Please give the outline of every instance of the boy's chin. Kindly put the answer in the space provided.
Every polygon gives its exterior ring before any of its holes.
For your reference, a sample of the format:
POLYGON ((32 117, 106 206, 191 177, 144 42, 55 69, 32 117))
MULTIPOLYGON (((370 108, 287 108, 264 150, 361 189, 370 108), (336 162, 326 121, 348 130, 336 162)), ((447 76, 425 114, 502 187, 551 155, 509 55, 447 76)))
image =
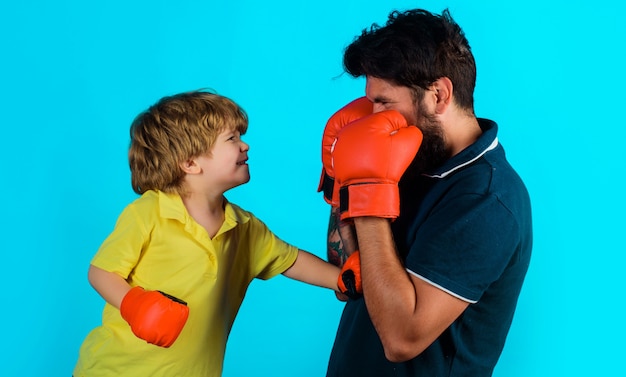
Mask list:
POLYGON ((247 176, 241 179, 241 181, 240 181, 234 185, 233 185, 232 189, 233 188, 240 186, 249 182, 250 180, 250 175, 248 174, 247 176))

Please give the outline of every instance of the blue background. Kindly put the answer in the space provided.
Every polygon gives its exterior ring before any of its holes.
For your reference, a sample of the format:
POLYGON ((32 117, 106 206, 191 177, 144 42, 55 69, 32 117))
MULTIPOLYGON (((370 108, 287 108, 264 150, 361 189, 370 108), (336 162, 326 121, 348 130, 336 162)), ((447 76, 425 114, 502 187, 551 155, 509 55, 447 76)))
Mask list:
MULTIPOLYGON (((363 93, 363 82, 342 74, 341 51, 364 28, 375 22, 384 23, 390 10, 422 7, 438 13, 447 6, 465 31, 477 59, 476 115, 495 119, 500 125, 500 138, 511 161, 527 184, 533 201, 535 232, 534 254, 510 334, 494 376, 624 375, 623 267, 624 263, 624 175, 626 125, 623 119, 625 79, 623 53, 626 31, 623 15, 626 6, 607 0, 589 2, 532 0, 521 2, 477 1, 370 1, 262 2, 239 0, 217 5, 209 1, 86 2, 69 0, 5 2, 0 7, 0 144, 1 183, 2 327, 0 367, 1 376, 70 376, 79 347, 88 330, 99 324, 103 301, 87 283, 86 272, 90 260, 125 205, 135 198, 130 186, 126 155, 129 125, 136 114, 163 96, 208 86, 240 103, 250 115, 249 131, 251 182, 228 193, 227 197, 263 219, 282 238, 324 258, 328 208, 316 191, 320 169, 320 140, 325 121, 337 108, 363 93)), ((342 305, 331 292, 279 277, 253 283, 234 326, 227 349, 224 376, 323 376, 342 305)))

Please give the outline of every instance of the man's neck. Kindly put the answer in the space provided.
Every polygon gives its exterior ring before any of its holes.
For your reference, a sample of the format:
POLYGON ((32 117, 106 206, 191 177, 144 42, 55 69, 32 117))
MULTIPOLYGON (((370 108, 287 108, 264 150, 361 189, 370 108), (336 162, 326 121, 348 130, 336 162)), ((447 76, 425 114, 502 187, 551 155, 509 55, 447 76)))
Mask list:
POLYGON ((450 149, 451 157, 459 153, 472 144, 481 136, 482 130, 477 119, 473 114, 471 115, 464 114, 460 112, 456 112, 443 122, 446 141, 447 144, 450 149))

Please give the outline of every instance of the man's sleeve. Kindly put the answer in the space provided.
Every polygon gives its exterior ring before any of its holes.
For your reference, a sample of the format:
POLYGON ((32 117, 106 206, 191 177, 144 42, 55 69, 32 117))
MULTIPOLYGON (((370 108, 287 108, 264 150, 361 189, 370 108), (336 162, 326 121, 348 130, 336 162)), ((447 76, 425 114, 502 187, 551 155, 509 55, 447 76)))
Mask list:
POLYGON ((443 206, 435 207, 428 219, 415 233, 415 237, 406 260, 406 267, 409 272, 463 300, 472 303, 477 302, 488 286, 500 276, 513 256, 520 237, 518 225, 511 213, 492 195, 472 195, 466 194, 449 201, 443 206))

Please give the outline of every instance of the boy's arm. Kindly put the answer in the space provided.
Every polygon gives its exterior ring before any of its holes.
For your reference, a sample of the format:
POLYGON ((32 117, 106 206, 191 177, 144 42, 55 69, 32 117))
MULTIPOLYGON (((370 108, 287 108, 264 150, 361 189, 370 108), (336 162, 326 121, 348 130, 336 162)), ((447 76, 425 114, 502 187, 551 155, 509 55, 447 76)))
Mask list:
POLYGON ((88 273, 88 279, 93 288, 99 293, 106 302, 119 309, 121 305, 122 300, 131 288, 131 286, 122 277, 115 273, 106 271, 93 265, 90 265, 88 273))
POLYGON ((131 288, 125 279, 115 273, 106 271, 90 264, 88 276, 89 281, 94 288, 107 302, 120 310, 121 315, 129 324, 134 334, 149 343, 166 348, 171 346, 180 334, 187 320, 189 312, 186 302, 159 291, 147 291, 140 287, 131 288))
POLYGON ((331 289, 338 292, 338 286, 337 284, 340 271, 340 268, 332 264, 327 262, 316 256, 308 252, 302 250, 298 250, 298 255, 296 260, 290 268, 283 272, 284 276, 310 284, 331 289))

